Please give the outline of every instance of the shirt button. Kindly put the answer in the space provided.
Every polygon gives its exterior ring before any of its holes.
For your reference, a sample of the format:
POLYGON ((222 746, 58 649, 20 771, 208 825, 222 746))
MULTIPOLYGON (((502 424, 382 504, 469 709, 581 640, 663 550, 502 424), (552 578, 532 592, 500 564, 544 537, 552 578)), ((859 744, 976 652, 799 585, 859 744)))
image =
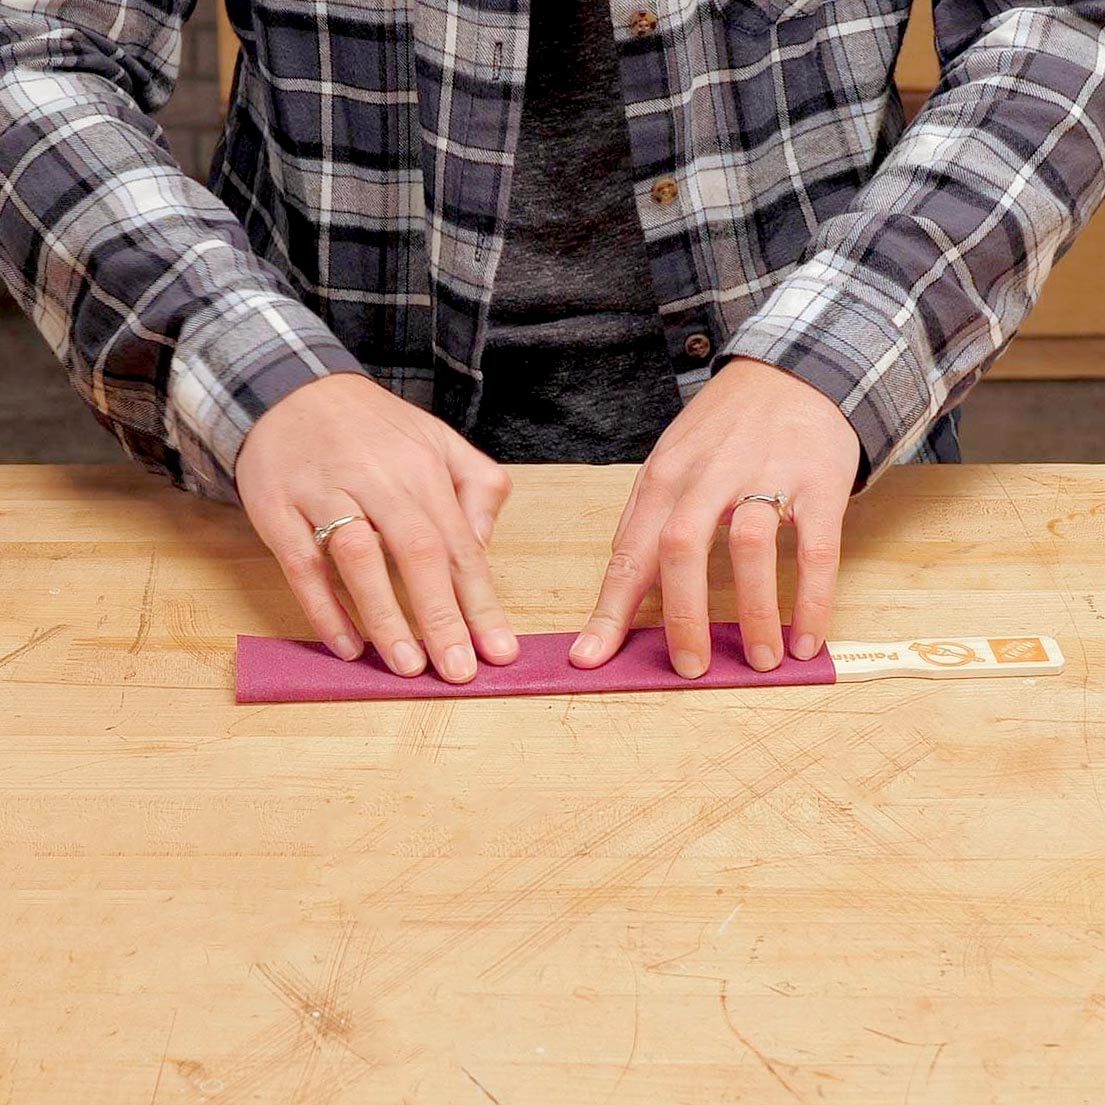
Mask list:
POLYGON ((674 202, 678 194, 678 186, 673 178, 661 178, 654 183, 651 189, 651 197, 653 201, 662 206, 667 206, 674 202))
POLYGON ((642 9, 633 13, 628 24, 631 33, 636 37, 641 38, 646 37, 654 32, 658 24, 658 17, 651 10, 642 9))
POLYGON ((701 360, 709 356, 712 350, 712 344, 709 337, 703 333, 696 333, 687 337, 684 343, 684 350, 689 357, 701 360))

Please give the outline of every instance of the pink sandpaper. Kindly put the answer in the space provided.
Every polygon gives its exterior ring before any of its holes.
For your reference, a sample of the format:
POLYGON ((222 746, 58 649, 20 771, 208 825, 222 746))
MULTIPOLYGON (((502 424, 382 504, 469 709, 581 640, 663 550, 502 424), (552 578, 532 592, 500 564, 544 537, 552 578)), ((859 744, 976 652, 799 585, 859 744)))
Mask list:
POLYGON ((737 623, 714 623, 711 627, 713 652, 710 670, 697 680, 684 680, 670 667, 663 628, 643 628, 632 631, 618 654, 598 669, 581 670, 571 665, 567 656, 576 633, 520 635, 520 657, 510 665, 499 667, 480 662, 475 679, 464 685, 449 684, 430 670, 409 679, 393 674, 370 647, 359 661, 343 662, 320 643, 246 636, 238 636, 237 669, 237 702, 246 703, 480 697, 826 684, 835 683, 835 669, 825 647, 810 661, 797 661, 788 655, 774 671, 757 672, 745 660, 737 623))

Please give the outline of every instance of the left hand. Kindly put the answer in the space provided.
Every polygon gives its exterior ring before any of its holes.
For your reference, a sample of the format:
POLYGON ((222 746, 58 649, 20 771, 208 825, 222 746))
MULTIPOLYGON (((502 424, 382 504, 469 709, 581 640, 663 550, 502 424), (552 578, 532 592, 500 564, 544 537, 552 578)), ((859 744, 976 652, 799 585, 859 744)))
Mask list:
MULTIPOLYGON (((842 522, 857 472, 861 448, 854 430, 833 401, 803 381, 763 362, 737 358, 711 379, 667 428, 639 472, 614 537, 613 551, 593 614, 572 647, 571 660, 578 667, 598 667, 618 650, 648 589, 660 578, 667 645, 674 669, 685 678, 698 678, 710 665, 707 563, 715 532, 742 494, 786 492, 797 533, 798 582, 792 622, 791 653, 798 659, 811 659, 823 645, 833 604, 840 552, 842 522)), ((783 647, 776 581, 776 538, 780 520, 774 505, 750 501, 733 513, 728 534, 743 642, 750 664, 764 672, 782 661, 783 647)))

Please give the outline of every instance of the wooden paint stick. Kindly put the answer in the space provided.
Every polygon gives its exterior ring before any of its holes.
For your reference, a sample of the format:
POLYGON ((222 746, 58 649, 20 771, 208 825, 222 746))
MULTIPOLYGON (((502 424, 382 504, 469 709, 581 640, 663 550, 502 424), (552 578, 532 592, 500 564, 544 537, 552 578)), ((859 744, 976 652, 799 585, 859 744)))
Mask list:
POLYGON ((1064 667, 1064 657, 1056 641, 1051 637, 1027 636, 999 638, 973 637, 925 638, 888 643, 877 643, 850 641, 828 641, 827 647, 836 670, 836 679, 840 682, 858 681, 894 677, 933 678, 937 679, 1051 675, 1061 673, 1064 667))

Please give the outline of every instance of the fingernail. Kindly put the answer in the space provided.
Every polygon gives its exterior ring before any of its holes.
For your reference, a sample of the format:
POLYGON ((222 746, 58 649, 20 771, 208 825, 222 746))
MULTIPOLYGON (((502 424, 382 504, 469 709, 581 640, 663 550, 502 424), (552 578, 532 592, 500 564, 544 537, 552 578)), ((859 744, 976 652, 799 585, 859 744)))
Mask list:
POLYGON ((793 655, 800 660, 807 660, 813 657, 816 651, 816 645, 815 638, 810 634, 802 634, 793 645, 793 655))
POLYGON ((570 651, 570 655, 576 658, 584 660, 594 660, 600 655, 603 645, 601 638, 591 633, 582 633, 574 643, 570 651))
POLYGON ((490 541, 494 527, 494 518, 489 514, 485 513, 477 516, 475 528, 476 530, 476 535, 481 544, 486 548, 490 541))
POLYGON ((765 671, 770 670, 777 666, 775 654, 771 647, 763 644, 753 646, 750 653, 750 660, 753 667, 760 671, 765 671))
POLYGON ((408 641, 399 641, 392 647, 392 665, 395 671, 402 675, 413 675, 422 669, 424 662, 422 653, 414 644, 408 641))
POLYGON ((696 679, 705 672, 707 665, 700 656, 692 652, 680 650, 675 652, 672 657, 673 666, 679 675, 688 679, 696 679))
POLYGON ((449 681, 462 682, 470 680, 476 673, 476 661, 474 653, 470 647, 462 645, 449 646, 442 657, 442 673, 449 681))
POLYGON ((358 658, 361 654, 363 646, 347 635, 340 635, 335 639, 333 649, 336 655, 340 658, 346 661, 351 661, 358 658))
POLYGON ((506 629, 497 629, 487 634, 483 642, 486 650, 489 654, 498 657, 511 655, 516 649, 517 642, 513 633, 506 629))

